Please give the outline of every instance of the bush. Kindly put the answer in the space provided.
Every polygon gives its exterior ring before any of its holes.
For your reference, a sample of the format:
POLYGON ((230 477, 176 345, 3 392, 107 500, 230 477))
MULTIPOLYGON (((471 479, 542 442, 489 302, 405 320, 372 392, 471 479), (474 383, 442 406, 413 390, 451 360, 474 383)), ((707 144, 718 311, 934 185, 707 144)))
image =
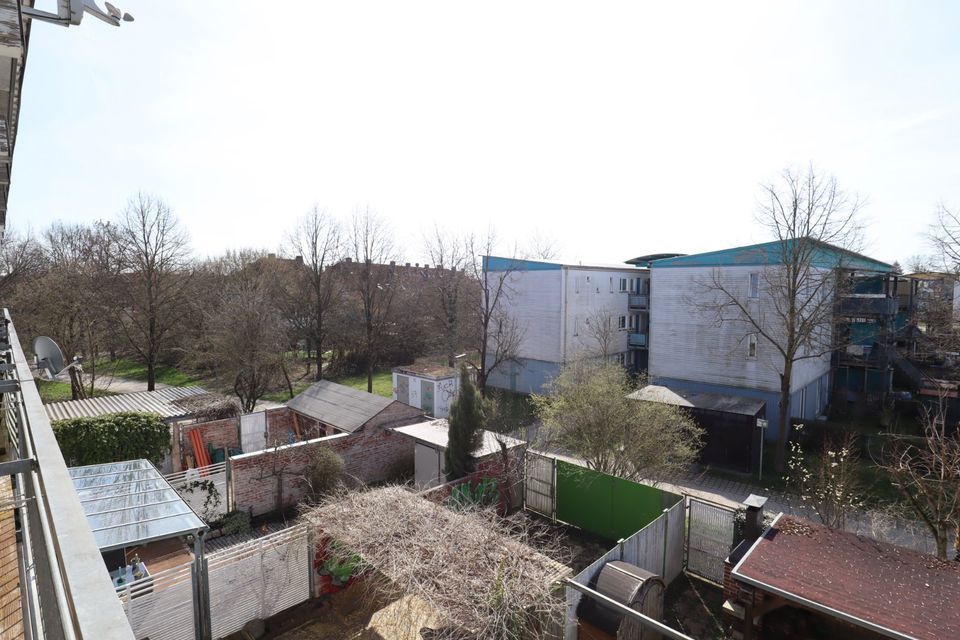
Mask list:
POLYGON ((168 426, 158 415, 134 412, 124 412, 103 416, 66 419, 54 422, 53 427, 61 451, 68 466, 77 466, 115 462, 144 458, 159 465, 170 450, 170 434, 168 426))
POLYGON ((338 485, 344 472, 345 465, 341 456, 326 445, 317 450, 306 467, 302 480, 308 490, 311 499, 316 500, 323 496, 338 485))

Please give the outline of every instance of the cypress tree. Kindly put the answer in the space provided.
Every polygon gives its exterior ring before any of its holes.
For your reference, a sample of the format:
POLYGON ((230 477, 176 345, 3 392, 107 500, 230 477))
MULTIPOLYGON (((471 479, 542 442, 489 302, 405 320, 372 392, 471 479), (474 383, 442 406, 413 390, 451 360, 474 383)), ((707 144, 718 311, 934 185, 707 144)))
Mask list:
POLYGON ((448 481, 459 479, 474 471, 473 453, 481 446, 483 438, 484 406, 482 398, 473 383, 466 367, 462 365, 460 375, 460 387, 458 395, 452 404, 450 409, 448 442, 445 454, 446 477, 448 481))

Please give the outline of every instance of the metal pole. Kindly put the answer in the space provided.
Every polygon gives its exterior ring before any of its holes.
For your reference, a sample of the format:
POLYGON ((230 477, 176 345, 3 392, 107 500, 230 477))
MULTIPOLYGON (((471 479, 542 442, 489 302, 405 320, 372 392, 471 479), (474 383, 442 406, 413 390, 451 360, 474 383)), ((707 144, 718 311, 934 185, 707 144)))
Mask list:
POLYGON ((661 575, 663 578, 665 583, 670 583, 666 573, 667 559, 669 524, 669 509, 663 509, 662 516, 664 521, 663 550, 663 569, 661 575))
POLYGON ((606 605, 621 614, 632 618, 644 626, 662 634, 666 637, 675 640, 696 640, 648 616, 581 584, 575 582, 569 578, 565 578, 562 584, 606 605))

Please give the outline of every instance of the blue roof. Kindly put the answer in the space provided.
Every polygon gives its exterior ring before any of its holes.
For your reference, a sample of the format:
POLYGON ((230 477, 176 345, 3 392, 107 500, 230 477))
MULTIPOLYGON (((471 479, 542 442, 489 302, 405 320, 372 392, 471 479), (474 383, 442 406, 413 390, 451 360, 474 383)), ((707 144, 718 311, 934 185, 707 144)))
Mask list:
MULTIPOLYGON (((703 253, 656 260, 650 263, 650 268, 679 267, 760 266, 781 264, 784 247, 795 241, 773 241, 765 243, 732 248, 703 253)), ((871 258, 815 239, 807 239, 819 247, 814 251, 812 262, 815 266, 826 268, 842 267, 852 269, 887 273, 893 270, 892 265, 871 258)))
POLYGON ((483 256, 483 268, 485 272, 506 271, 523 271, 562 270, 561 264, 515 258, 506 258, 494 256, 483 256))

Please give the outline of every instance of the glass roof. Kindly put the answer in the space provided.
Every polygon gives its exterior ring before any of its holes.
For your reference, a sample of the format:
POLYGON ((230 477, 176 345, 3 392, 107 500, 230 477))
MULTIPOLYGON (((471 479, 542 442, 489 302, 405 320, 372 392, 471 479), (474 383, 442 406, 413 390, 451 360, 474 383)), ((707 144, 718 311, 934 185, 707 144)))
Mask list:
POLYGON ((185 502, 148 460, 132 460, 123 462, 69 468, 76 491, 101 552, 207 530, 207 526, 185 502))

